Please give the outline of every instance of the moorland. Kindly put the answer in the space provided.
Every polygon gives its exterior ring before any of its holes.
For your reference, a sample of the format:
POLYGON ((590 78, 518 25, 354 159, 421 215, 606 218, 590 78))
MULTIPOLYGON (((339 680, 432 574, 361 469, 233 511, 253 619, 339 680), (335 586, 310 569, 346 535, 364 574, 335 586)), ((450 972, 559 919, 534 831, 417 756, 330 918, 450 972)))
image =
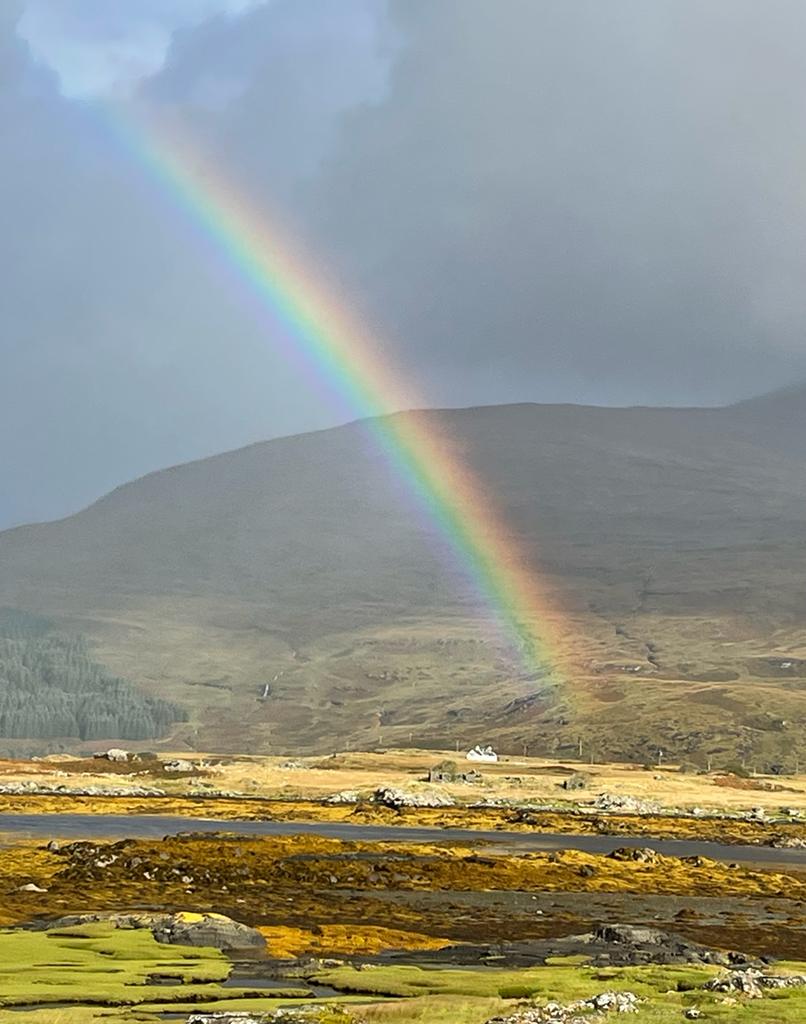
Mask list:
POLYGON ((167 757, 55 758, 0 763, 0 1023, 5 1024, 156 1024, 161 1020, 304 1024, 486 1024, 494 1021, 604 1024, 621 1009, 639 1024, 664 1024, 687 1019, 792 1024, 806 1015, 806 777, 751 777, 680 773, 676 766, 582 765, 529 758, 479 766, 472 781, 427 782, 428 753, 402 750, 283 761, 267 757, 209 757, 180 752, 167 757), (602 853, 573 848, 578 835, 615 836, 602 853), (512 836, 540 839, 547 830, 558 834, 559 846, 517 846, 512 836), (279 834, 240 834, 241 821, 284 826, 279 834), (694 843, 674 854, 656 851, 658 835, 694 843), (334 821, 354 827, 352 838, 329 836, 323 830, 334 821), (153 814, 164 833, 137 833, 153 814))
MULTIPOLYGON (((802 581, 806 516, 803 432, 806 427, 806 392, 797 389, 720 409, 626 409, 525 405, 399 414, 434 421, 463 462, 476 469, 548 599, 541 658, 528 668, 501 637, 361 423, 265 443, 153 474, 120 488, 69 519, 0 533, 0 604, 7 608, 4 643, 21 645, 20 624, 27 622, 38 645, 83 644, 98 672, 127 686, 125 702, 88 721, 72 712, 76 692, 55 696, 64 735, 54 735, 52 714, 22 725, 13 707, 0 729, 0 742, 8 754, 87 749, 87 739, 142 738, 145 747, 258 753, 325 753, 335 749, 410 746, 441 749, 493 740, 504 751, 654 762, 659 752, 695 763, 795 770, 806 761, 806 638, 802 581), (164 701, 156 720, 150 700, 164 701)), ((40 673, 27 682, 44 697, 48 677, 40 673)), ((6 651, 6 667, 19 659, 17 649, 6 651)))

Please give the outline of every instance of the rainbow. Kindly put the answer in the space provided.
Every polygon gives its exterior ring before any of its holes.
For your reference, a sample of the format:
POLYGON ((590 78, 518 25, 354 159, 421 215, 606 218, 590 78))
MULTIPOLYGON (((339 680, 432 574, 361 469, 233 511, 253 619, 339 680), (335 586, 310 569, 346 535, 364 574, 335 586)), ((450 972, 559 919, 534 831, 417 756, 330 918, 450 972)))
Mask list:
POLYGON ((115 114, 111 123, 118 138, 198 233, 273 319, 283 325, 289 357, 302 358, 329 387, 335 390, 371 431, 395 472, 399 475, 449 543, 462 570, 515 647, 529 675, 550 665, 556 680, 561 679, 558 649, 565 624, 554 599, 542 583, 480 482, 456 454, 449 439, 440 431, 437 416, 426 411, 397 413, 401 409, 421 409, 400 371, 391 365, 379 344, 325 283, 325 275, 313 269, 311 258, 302 259, 277 225, 270 222, 262 208, 258 211, 176 130, 132 121, 128 115, 115 114))

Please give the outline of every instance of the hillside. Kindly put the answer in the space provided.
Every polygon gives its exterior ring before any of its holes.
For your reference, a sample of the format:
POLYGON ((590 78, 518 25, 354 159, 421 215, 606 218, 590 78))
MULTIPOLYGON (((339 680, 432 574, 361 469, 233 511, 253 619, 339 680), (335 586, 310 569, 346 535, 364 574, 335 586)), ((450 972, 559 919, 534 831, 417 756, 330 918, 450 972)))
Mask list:
POLYGON ((167 698, 190 713, 165 744, 272 752, 402 743, 443 747, 491 739, 510 749, 545 753, 582 747, 595 756, 651 758, 659 747, 690 759, 782 761, 794 757, 806 719, 806 455, 796 443, 806 427, 806 391, 791 391, 724 409, 625 409, 524 405, 400 414, 436 419, 487 484, 563 612, 559 638, 548 650, 543 677, 530 676, 493 630, 426 521, 386 465, 361 423, 269 442, 153 474, 120 488, 70 519, 0 533, 0 605, 53 619, 61 631, 88 636, 95 660, 148 695, 167 698), (555 667, 570 666, 560 687, 555 667))

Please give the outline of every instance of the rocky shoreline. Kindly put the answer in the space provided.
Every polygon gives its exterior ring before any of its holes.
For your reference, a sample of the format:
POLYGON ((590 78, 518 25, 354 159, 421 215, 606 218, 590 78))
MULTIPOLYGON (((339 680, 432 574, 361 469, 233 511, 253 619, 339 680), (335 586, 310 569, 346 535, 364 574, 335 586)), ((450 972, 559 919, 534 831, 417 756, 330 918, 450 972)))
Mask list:
POLYGON ((320 800, 269 799, 221 789, 208 789, 178 794, 162 787, 103 784, 80 786, 59 782, 14 781, 0 784, 0 814, 83 814, 206 817, 224 820, 357 824, 444 829, 578 835, 608 835, 640 838, 693 840, 731 845, 762 846, 784 849, 806 849, 806 821, 798 814, 767 815, 759 810, 736 812, 706 813, 698 809, 663 809, 622 799, 595 800, 595 806, 522 803, 507 801, 460 803, 434 798, 434 793, 383 788, 364 799, 339 794, 320 800))
POLYGON ((14 1006, 14 1024, 26 1024, 25 1014, 41 1000, 82 1000, 83 987, 68 991, 62 979, 74 955, 80 980, 91 967, 106 971, 112 954, 133 979, 107 996, 108 1007, 134 1001, 143 1020, 169 1012, 178 1019, 216 1024, 383 1024, 386 1004, 412 1008, 394 1021, 423 1021, 421 1006, 433 1006, 436 1020, 452 1021, 443 1008, 455 999, 471 1009, 470 1024, 585 1024, 672 999, 679 1015, 694 1019, 702 1007, 728 1000, 759 1003, 784 986, 797 1002, 806 970, 786 975, 769 963, 775 956, 806 960, 806 917, 798 923, 797 908, 806 903, 806 877, 717 863, 700 857, 670 858, 640 845, 597 855, 568 850, 540 853, 488 852, 470 844, 349 842, 312 835, 256 837, 204 833, 167 836, 163 839, 20 844, 7 847, 0 861, 0 890, 9 962, 0 968, 0 1024, 5 1024, 3 1005, 14 1006), (28 942, 40 951, 34 966, 12 962, 28 942), (653 923, 666 905, 668 922, 653 923), (14 980, 2 982, 3 972, 14 968, 14 980), (740 913, 749 927, 736 926, 740 913))

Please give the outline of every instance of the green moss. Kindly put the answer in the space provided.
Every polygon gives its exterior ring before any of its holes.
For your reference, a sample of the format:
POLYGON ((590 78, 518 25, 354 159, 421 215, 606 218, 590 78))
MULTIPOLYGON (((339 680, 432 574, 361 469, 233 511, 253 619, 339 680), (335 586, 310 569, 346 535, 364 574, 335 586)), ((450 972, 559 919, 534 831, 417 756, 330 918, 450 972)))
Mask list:
MULTIPOLYGON (((270 992, 222 987, 231 965, 218 950, 160 945, 147 930, 117 930, 101 922, 56 931, 0 931, 0 1024, 117 1024, 152 1021, 165 1010, 240 1010, 269 1011, 281 1006, 311 1004, 303 987, 270 992), (155 984, 156 978, 167 979, 169 984, 155 984)), ((569 962, 520 970, 493 968, 468 969, 383 966, 360 970, 345 966, 319 974, 316 980, 339 989, 344 995, 329 1001, 321 1024, 348 1024, 350 1003, 360 1006, 355 1015, 369 1024, 482 1024, 497 1011, 525 998, 570 1002, 610 989, 634 991, 643 1001, 634 1024, 668 1024, 679 1021, 688 1006, 700 1007, 706 1020, 724 1024, 736 1021, 737 1005, 725 1005, 722 995, 707 992, 701 987, 718 970, 705 967, 674 967, 596 968, 569 962)), ((741 1002, 741 1019, 748 1024, 801 1024, 806 1018, 806 988, 770 992, 767 999, 741 1002)), ((802 972, 804 965, 790 964, 792 968, 802 972)))
POLYGON ((0 931, 0 1006, 37 1005, 70 1003, 115 1005, 134 1004, 145 1001, 169 1002, 178 998, 195 999, 212 989, 218 994, 231 966, 218 950, 160 945, 147 930, 118 930, 103 924, 92 924, 61 931, 0 931), (156 979, 170 979, 173 984, 158 984, 156 979))

